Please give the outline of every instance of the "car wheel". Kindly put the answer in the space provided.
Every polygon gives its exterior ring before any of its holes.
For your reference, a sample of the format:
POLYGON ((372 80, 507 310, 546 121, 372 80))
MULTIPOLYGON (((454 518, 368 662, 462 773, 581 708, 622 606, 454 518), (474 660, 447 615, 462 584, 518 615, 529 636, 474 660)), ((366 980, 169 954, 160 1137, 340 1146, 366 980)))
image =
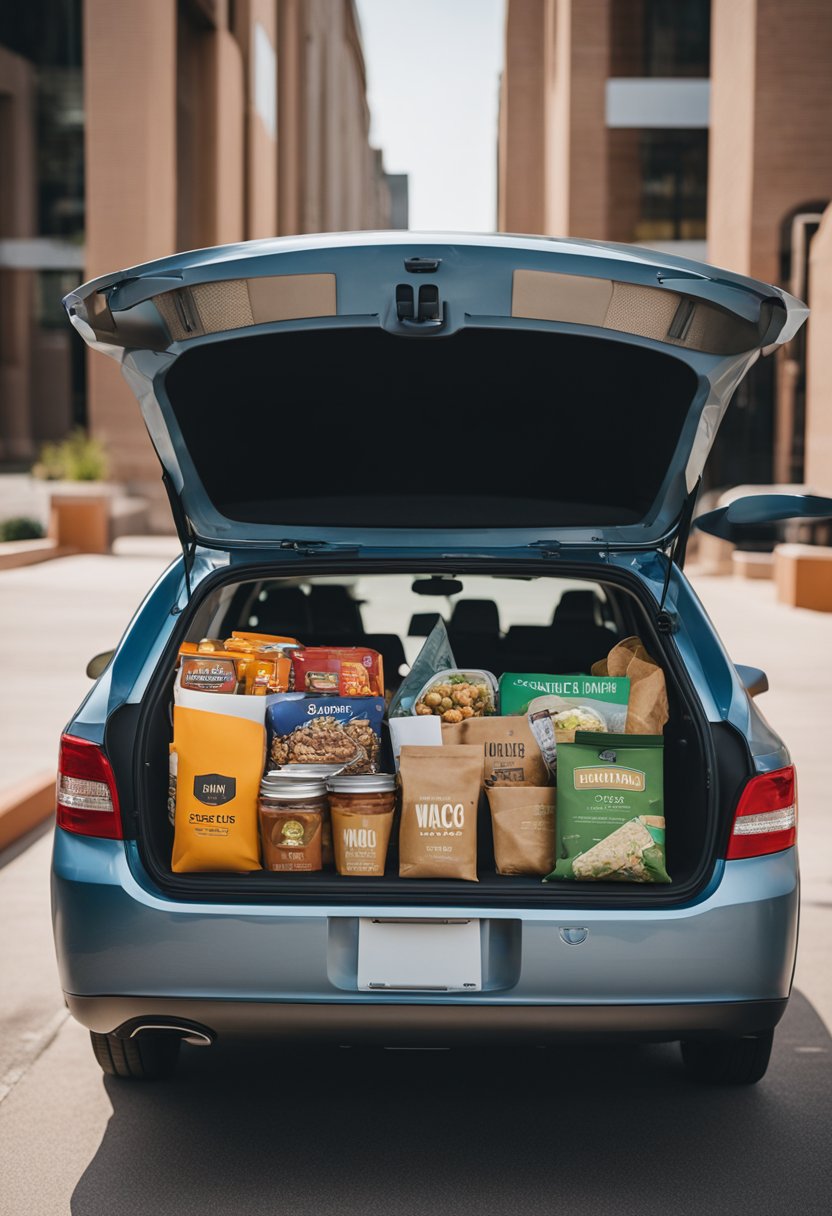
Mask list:
POLYGON ((754 1035, 714 1040, 686 1040, 681 1042, 682 1057, 685 1069, 689 1076, 698 1081, 711 1084, 738 1085, 747 1085, 756 1083, 763 1077, 768 1067, 773 1041, 773 1029, 754 1035))
POLYGON ((135 1038, 121 1038, 113 1034, 106 1034, 90 1031, 93 1052, 103 1072, 108 1075, 124 1079, 143 1080, 153 1080, 171 1076, 176 1068, 181 1041, 179 1034, 145 1032, 135 1038))

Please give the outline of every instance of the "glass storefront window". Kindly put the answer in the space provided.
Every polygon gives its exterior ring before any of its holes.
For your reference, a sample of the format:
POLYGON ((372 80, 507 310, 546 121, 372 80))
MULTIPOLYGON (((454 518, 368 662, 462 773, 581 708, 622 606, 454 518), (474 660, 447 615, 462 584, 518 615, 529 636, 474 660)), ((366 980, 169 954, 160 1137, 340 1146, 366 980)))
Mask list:
POLYGON ((679 240, 703 240, 706 233, 708 144, 708 131, 700 129, 648 129, 639 132, 640 179, 640 197, 632 240, 639 242, 679 240))
POLYGON ((625 77, 704 78, 710 75, 710 0, 613 0, 611 12, 612 56, 611 77, 625 77))

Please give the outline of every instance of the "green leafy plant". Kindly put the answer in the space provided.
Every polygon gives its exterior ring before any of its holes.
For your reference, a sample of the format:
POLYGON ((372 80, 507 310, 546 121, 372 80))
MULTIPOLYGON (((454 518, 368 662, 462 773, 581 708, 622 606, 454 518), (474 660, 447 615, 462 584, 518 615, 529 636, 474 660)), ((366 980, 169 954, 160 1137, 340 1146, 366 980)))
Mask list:
POLYGON ((0 522, 0 542, 19 541, 44 538, 44 530, 39 521, 35 519, 21 516, 9 518, 0 522))
POLYGON ((33 475, 46 480, 99 481, 106 479, 108 471, 108 461, 106 452, 100 441, 87 435, 83 428, 79 427, 72 431, 68 437, 59 443, 47 443, 43 445, 38 463, 32 468, 33 475))

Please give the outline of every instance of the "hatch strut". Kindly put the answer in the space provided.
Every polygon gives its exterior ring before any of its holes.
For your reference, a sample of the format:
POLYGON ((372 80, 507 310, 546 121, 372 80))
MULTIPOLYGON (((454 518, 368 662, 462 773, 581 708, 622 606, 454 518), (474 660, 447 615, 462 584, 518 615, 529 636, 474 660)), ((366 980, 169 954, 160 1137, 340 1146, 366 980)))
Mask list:
POLYGON ((657 616, 657 623, 661 631, 673 632, 673 623, 669 614, 664 610, 672 571, 675 564, 679 569, 683 568, 695 505, 701 482, 699 478, 685 500, 679 518, 676 532, 668 552, 662 593, 657 616))
POLYGON ((185 512, 179 495, 174 488, 167 470, 162 472, 162 479, 167 495, 171 509, 177 534, 183 554, 185 581, 188 601, 192 596, 191 576, 197 543, 189 520, 185 512))

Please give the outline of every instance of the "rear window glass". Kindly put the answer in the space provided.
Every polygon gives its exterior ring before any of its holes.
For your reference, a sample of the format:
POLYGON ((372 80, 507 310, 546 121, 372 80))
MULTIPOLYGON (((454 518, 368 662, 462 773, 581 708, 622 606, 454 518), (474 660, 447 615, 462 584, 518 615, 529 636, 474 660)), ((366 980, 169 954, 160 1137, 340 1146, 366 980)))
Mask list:
POLYGON ((511 329, 469 329, 448 337, 397 337, 378 329, 335 328, 251 336, 196 347, 181 356, 167 375, 165 389, 196 469, 214 506, 226 517, 243 522, 334 526, 463 527, 583 526, 636 523, 648 515, 662 485, 696 388, 696 375, 677 358, 613 340, 511 329))

